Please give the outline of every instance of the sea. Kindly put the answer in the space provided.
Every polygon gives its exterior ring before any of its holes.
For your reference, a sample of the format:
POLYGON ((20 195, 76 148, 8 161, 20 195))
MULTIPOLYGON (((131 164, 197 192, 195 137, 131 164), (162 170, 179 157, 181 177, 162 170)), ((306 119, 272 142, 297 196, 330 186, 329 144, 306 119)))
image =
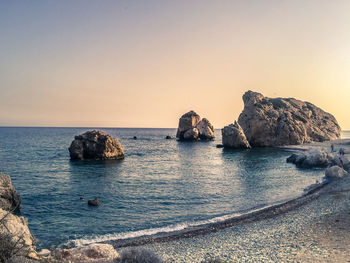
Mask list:
MULTIPOLYGON (((325 170, 318 169, 304 170, 286 162, 286 158, 291 154, 290 150, 278 148, 258 148, 247 150, 227 150, 215 147, 221 143, 221 130, 215 130, 216 139, 208 142, 180 142, 175 139, 176 129, 140 128, 60 128, 28 127, 0 127, 0 171, 11 176, 14 185, 22 199, 20 214, 28 219, 30 230, 38 240, 38 248, 44 248, 83 245, 96 242, 113 241, 176 231, 221 220, 301 196, 306 188, 317 181, 321 181, 325 170), (102 130, 120 141, 125 151, 125 159, 115 161, 70 161, 68 148, 75 135, 93 129, 102 130), (102 205, 98 207, 88 206, 87 201, 96 197, 101 200, 102 205), (169 134, 173 139, 164 139, 169 134)), ((342 138, 350 138, 350 131, 345 131, 342 138)))

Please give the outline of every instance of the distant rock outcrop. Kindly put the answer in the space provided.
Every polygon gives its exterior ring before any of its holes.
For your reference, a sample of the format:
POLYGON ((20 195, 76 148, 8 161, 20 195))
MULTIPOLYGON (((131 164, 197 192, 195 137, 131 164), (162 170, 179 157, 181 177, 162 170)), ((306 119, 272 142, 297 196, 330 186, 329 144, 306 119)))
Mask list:
POLYGON ((99 160, 116 159, 120 159, 124 158, 124 151, 122 146, 117 139, 115 139, 101 131, 94 130, 92 131, 88 131, 83 134, 77 136, 76 135, 69 148, 70 156, 72 160, 94 159, 99 160))
POLYGON ((293 98, 268 98, 257 92, 247 91, 243 96, 244 108, 239 117, 238 121, 244 131, 245 135, 251 146, 269 146, 292 145, 300 144, 314 141, 319 142, 335 139, 340 137, 341 129, 333 115, 325 112, 323 110, 308 102, 304 102, 293 98))
POLYGON ((239 124, 235 121, 234 123, 224 127, 222 130, 222 143, 225 148, 235 148, 246 149, 251 148, 249 143, 242 129, 239 124))
POLYGON ((210 140, 214 138, 214 129, 210 122, 205 118, 201 119, 199 115, 193 111, 191 111, 187 113, 183 115, 182 115, 179 121, 179 124, 176 137, 180 140, 191 141, 196 140, 199 138, 202 140, 210 140))
POLYGON ((301 168, 312 168, 316 167, 321 168, 325 168, 328 166, 332 165, 334 162, 334 156, 331 154, 323 150, 310 150, 312 151, 308 151, 300 153, 295 153, 286 159, 288 163, 292 163, 301 168))
POLYGON ((19 209, 21 201, 21 199, 19 195, 14 188, 12 184, 12 182, 10 176, 6 175, 7 174, 0 173, 0 208, 5 209, 3 210, 11 211, 17 209, 19 209))

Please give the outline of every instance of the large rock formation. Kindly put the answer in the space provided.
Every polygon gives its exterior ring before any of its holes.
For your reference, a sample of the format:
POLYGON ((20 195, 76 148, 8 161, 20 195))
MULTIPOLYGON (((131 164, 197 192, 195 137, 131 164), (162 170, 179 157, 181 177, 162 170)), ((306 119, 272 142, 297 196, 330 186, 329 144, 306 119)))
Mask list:
POLYGON ((334 155, 326 152, 327 151, 314 149, 309 151, 299 153, 295 153, 286 159, 288 163, 292 163, 301 168, 325 168, 328 166, 334 165, 335 163, 335 159, 334 155))
POLYGON ((314 141, 319 142, 339 138, 341 130, 335 118, 330 114, 323 111, 323 110, 308 102, 304 102, 293 98, 268 98, 257 92, 248 91, 243 95, 244 109, 240 115, 238 121, 242 128, 251 146, 269 146, 292 145, 305 143, 314 141))
POLYGON ((250 148, 250 145, 246 138, 246 137, 242 129, 239 124, 235 121, 234 123, 224 127, 222 130, 222 143, 225 148, 236 148, 245 149, 250 148))
POLYGON ((76 135, 69 148, 70 156, 72 160, 93 159, 99 160, 116 159, 120 159, 124 158, 124 151, 122 146, 117 139, 115 139, 101 131, 94 130, 92 131, 88 131, 83 134, 77 136, 76 135))
POLYGON ((1 208, 8 211, 12 211, 19 208, 21 201, 21 199, 19 195, 14 188, 12 184, 12 182, 10 176, 0 173, 0 208, 1 208))
POLYGON ((190 141, 197 140, 198 138, 202 140, 211 140, 215 137, 214 134, 214 128, 209 121, 205 118, 201 119, 199 115, 193 111, 191 111, 181 116, 179 120, 179 124, 176 137, 180 140, 185 140, 190 141))
POLYGON ((14 246, 14 249, 17 251, 16 256, 26 256, 30 254, 35 254, 35 248, 37 241, 30 231, 28 225, 27 219, 23 217, 14 215, 8 211, 6 211, 0 208, 0 218, 1 222, 0 227, 0 235, 2 239, 7 239, 6 243, 10 246, 14 246))

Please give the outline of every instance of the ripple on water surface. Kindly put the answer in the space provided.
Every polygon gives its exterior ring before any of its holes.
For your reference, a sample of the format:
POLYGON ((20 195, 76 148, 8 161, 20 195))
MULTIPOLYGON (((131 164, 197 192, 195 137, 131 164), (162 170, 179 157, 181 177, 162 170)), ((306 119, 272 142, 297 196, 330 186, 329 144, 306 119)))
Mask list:
POLYGON ((73 239, 89 238, 115 234, 122 235, 143 230, 151 232, 155 229, 174 226, 182 226, 250 209, 300 195, 305 187, 322 178, 323 172, 319 170, 300 170, 285 162, 286 158, 290 153, 280 149, 266 148, 238 151, 215 148, 221 141, 220 129, 216 131, 216 140, 209 142, 181 143, 175 140, 165 140, 166 135, 175 135, 176 129, 100 129, 119 139, 125 150, 126 156, 124 160, 116 161, 86 161, 70 162, 67 148, 75 135, 88 130, 81 128, 0 128, 0 157, 2 161, 0 169, 11 176, 16 188, 22 196, 22 214, 29 219, 30 228, 39 241, 41 246, 59 245, 73 239), (103 202, 101 207, 87 207, 87 200, 97 197, 103 202), (134 140, 132 136, 137 136, 138 140, 134 140))

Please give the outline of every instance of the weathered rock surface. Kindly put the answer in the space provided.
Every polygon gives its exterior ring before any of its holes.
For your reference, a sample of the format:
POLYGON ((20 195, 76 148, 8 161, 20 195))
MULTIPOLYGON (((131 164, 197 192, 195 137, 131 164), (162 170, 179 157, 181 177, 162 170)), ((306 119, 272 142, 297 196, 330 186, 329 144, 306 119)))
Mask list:
POLYGON ((199 137, 202 140, 211 140, 215 137, 214 134, 214 128, 212 124, 210 123, 208 119, 204 118, 197 124, 196 128, 198 129, 199 137))
POLYGON ((328 178, 341 178, 347 175, 348 175, 347 171, 346 171, 342 168, 338 166, 334 166, 327 168, 325 172, 325 176, 328 178))
POLYGON ((101 205, 101 201, 97 198, 96 198, 92 200, 88 200, 88 205, 93 206, 100 206, 101 205))
POLYGON ((20 248, 19 252, 17 256, 21 255, 26 256, 33 252, 35 253, 35 247, 37 242, 35 238, 31 233, 29 229, 27 220, 23 217, 18 216, 14 215, 8 211, 6 211, 0 208, 0 218, 1 222, 0 227, 0 235, 8 235, 12 241, 12 243, 17 244, 15 247, 20 248))
POLYGON ((239 124, 235 121, 234 123, 224 127, 222 130, 222 143, 225 148, 235 148, 246 149, 251 148, 249 143, 242 129, 239 124))
POLYGON ((297 167, 304 168, 311 168, 315 167, 324 168, 328 166, 333 165, 334 161, 334 155, 326 152, 327 151, 321 150, 313 150, 311 151, 310 151, 299 153, 292 154, 291 156, 287 158, 287 162, 290 163, 294 163, 297 167))
POLYGON ((124 158, 124 151, 122 146, 117 139, 115 139, 101 131, 94 130, 92 131, 88 131, 83 134, 77 136, 76 135, 69 148, 70 156, 72 160, 94 159, 96 160, 119 159, 124 158))
POLYGON ((176 137, 180 140, 186 141, 190 141, 197 140, 198 138, 202 140, 210 140, 214 138, 214 128, 209 121, 205 118, 201 119, 199 115, 193 111, 191 111, 187 113, 183 115, 182 115, 179 121, 179 124, 176 137))
POLYGON ((112 245, 108 244, 92 244, 87 246, 70 249, 66 249, 58 250, 53 253, 52 258, 61 262, 109 262, 114 260, 120 257, 118 253, 113 247, 112 245))
POLYGON ((21 201, 21 199, 19 195, 14 188, 12 184, 12 182, 10 176, 0 173, 0 208, 5 209, 3 210, 11 211, 17 209, 19 209, 21 201))
POLYGON ((328 113, 308 102, 304 102, 293 98, 268 98, 257 92, 247 91, 243 96, 244 108, 239 117, 238 121, 242 128, 251 146, 269 146, 292 145, 300 144, 314 141, 319 142, 335 139, 340 137, 341 129, 333 115, 328 113))

